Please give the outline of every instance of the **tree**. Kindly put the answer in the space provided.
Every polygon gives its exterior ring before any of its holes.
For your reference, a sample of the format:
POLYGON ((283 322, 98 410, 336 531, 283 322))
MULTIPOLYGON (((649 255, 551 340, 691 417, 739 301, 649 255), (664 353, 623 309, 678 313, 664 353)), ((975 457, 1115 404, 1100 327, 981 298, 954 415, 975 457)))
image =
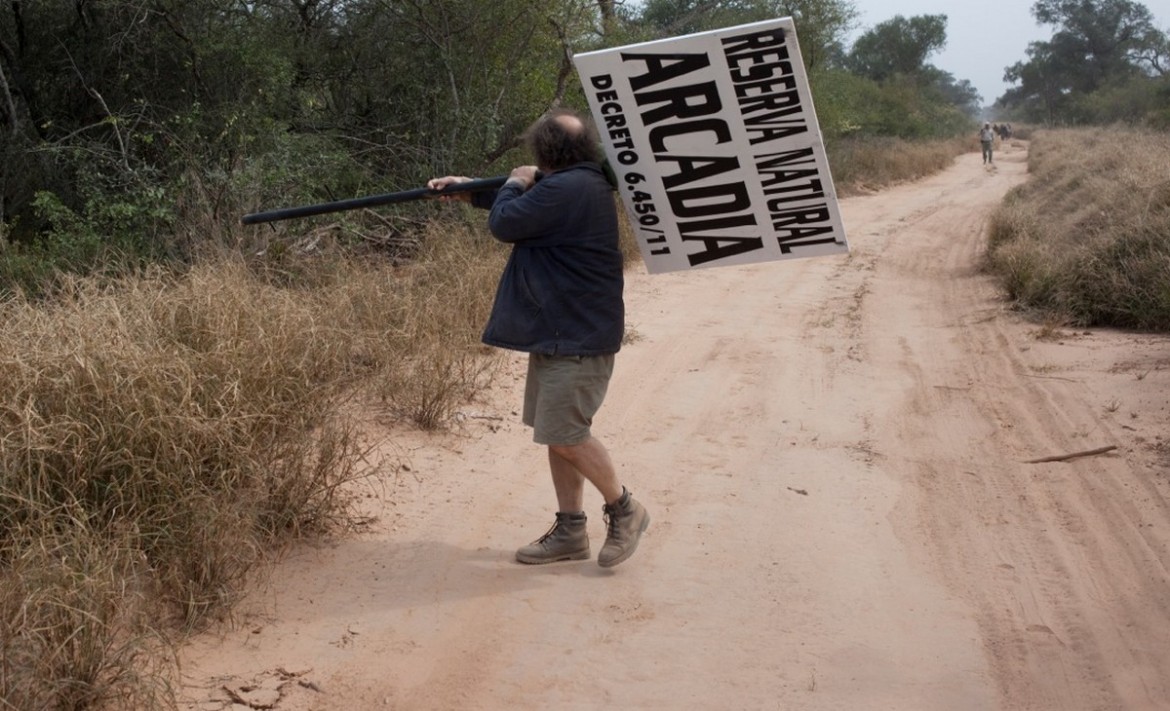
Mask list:
POLYGON ((945 47, 947 15, 924 15, 908 18, 898 15, 890 20, 880 23, 860 36, 855 42, 847 60, 847 66, 856 73, 879 82, 897 75, 912 76, 923 75, 928 66, 926 58, 945 47))
POLYGON ((982 97, 968 79, 956 80, 952 74, 938 69, 932 68, 925 73, 931 77, 930 87, 937 92, 943 101, 959 109, 972 118, 977 118, 981 110, 982 97))
POLYGON ((518 144, 517 138, 528 123, 553 105, 584 100, 575 89, 570 54, 592 42, 616 4, 594 0, 297 0, 121 0, 111 2, 80 1, 64 3, 0 3, 0 217, 9 240, 36 241, 53 228, 35 216, 37 201, 78 225, 89 220, 90 233, 103 240, 117 231, 153 244, 152 232, 170 230, 175 220, 155 220, 163 209, 210 210, 216 222, 240 207, 223 201, 241 193, 256 198, 308 199, 418 181, 440 172, 485 170, 518 144), (120 221, 118 226, 90 220, 100 211, 120 221), (138 215, 156 224, 130 224, 125 215, 138 215), (202 193, 178 197, 179 190, 202 193))
POLYGON ((1123 78, 1134 73, 1149 50, 1165 40, 1160 31, 1155 28, 1150 11, 1143 5, 1132 0, 1037 0, 1031 11, 1041 25, 1052 25, 1057 28, 1049 44, 1055 58, 1067 63, 1067 77, 1072 89, 1082 91, 1093 91, 1109 81, 1123 78))
POLYGON ((967 129, 971 119, 979 110, 979 95, 967 80, 957 80, 950 74, 926 62, 929 56, 945 47, 947 15, 922 15, 908 18, 898 15, 875 26, 858 37, 842 64, 859 79, 873 84, 869 91, 856 94, 865 102, 854 102, 853 113, 861 118, 862 131, 911 138, 949 136, 967 129))
POLYGON ((832 57, 840 55, 845 36, 854 25, 858 14, 852 0, 647 0, 640 12, 630 17, 630 23, 641 32, 641 39, 659 39, 781 17, 791 17, 795 26, 803 60, 809 70, 815 69, 828 63, 832 57))
POLYGON ((777 14, 792 17, 806 66, 812 71, 837 63, 844 54, 844 37, 855 25, 858 15, 856 8, 851 2, 815 0, 788 0, 775 3, 777 14))
POLYGON ((1151 14, 1145 6, 1132 0, 1037 0, 1032 7, 1032 13, 1039 23, 1056 27, 1050 41, 1030 43, 1026 59, 1006 68, 1004 78, 1015 85, 997 101, 1002 106, 1013 109, 1024 118, 1047 121, 1090 122, 1102 119, 1095 107, 1102 107, 1103 103, 1087 99, 1091 95, 1109 88, 1139 84, 1164 73, 1170 51, 1166 35, 1154 26, 1151 14))
POLYGON ((1020 107, 1027 118, 1053 124, 1069 101, 1065 87, 1065 66, 1055 57, 1050 44, 1043 42, 1032 42, 1026 50, 1027 61, 1017 63, 1005 69, 1004 80, 1021 86, 1009 88, 996 103, 1006 107, 1020 107))

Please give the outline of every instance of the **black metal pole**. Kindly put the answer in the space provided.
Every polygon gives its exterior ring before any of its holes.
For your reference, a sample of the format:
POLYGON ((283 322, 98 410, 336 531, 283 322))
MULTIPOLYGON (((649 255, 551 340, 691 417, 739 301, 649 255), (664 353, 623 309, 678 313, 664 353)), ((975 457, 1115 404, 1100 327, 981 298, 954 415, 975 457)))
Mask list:
POLYGON ((506 182, 509 176, 497 176, 451 184, 441 190, 433 190, 426 187, 392 193, 355 198, 325 203, 280 209, 262 212, 247 214, 242 217, 242 224, 254 224, 305 217, 335 212, 358 209, 439 196, 452 193, 481 191, 498 189, 506 182))

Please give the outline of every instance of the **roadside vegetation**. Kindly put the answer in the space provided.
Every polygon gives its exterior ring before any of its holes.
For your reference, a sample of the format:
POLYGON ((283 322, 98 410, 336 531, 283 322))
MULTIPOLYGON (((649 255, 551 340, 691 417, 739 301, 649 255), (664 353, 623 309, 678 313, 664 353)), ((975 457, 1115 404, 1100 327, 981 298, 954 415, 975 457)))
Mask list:
POLYGON ((1158 131, 1113 127, 1037 131, 1031 142, 1029 154, 1030 181, 1012 191, 991 220, 987 263, 1011 299, 1043 320, 1060 325, 1108 326, 1170 332, 1170 135, 1158 131))
MULTIPOLYGON (((482 215, 462 205, 420 202, 244 228, 238 218, 248 212, 416 187, 435 174, 497 175, 526 159, 519 147, 523 127, 551 105, 585 106, 566 57, 575 52, 788 15, 795 17, 837 192, 849 196, 931 174, 973 149, 979 98, 970 84, 926 62, 947 41, 945 16, 896 17, 869 29, 848 49, 842 42, 858 16, 849 0, 649 0, 638 5, 580 0, 397 3, 367 0, 243 3, 150 2, 9 4, 0 11, 0 435, 0 709, 172 708, 173 644, 190 631, 228 617, 247 584, 291 540, 354 527, 353 487, 380 470, 353 418, 392 418, 422 428, 442 428, 492 380, 499 357, 478 342, 506 250, 485 233, 482 215)), ((1065 182, 1065 203, 1019 191, 996 218, 992 264, 1038 264, 1021 245, 1048 244, 1055 214, 1082 216, 1075 228, 1142 285, 1157 263, 1134 268, 1130 252, 1153 255, 1166 242, 1167 177, 1123 169, 1135 187, 1114 197, 1065 182), (1100 201, 1129 201, 1127 215, 1160 215, 1160 223, 1101 218, 1100 201), (1102 246, 1115 224, 1134 224, 1131 244, 1116 254, 1102 246)), ((1035 171, 1054 170, 1107 133, 1069 139, 1045 132, 1036 142, 1035 171)), ((1114 130, 1148 162, 1163 135, 1114 130)), ((1036 287, 1016 265, 1012 295, 1051 294, 1045 269, 1036 287)), ((628 260, 638 259, 631 232, 622 230, 628 260)), ((1122 162, 1102 152, 1092 170, 1122 162)), ((1075 287, 1106 272, 1081 272, 1075 287)), ((1044 297, 1066 309, 1070 298, 1044 297)))
POLYGON ((911 140, 889 137, 853 138, 828 147, 832 174, 841 197, 863 194, 896 184, 928 176, 949 166, 957 155, 971 151, 978 141, 970 136, 959 136, 929 140, 911 140))
POLYGON ((1167 70, 1170 46, 1166 33, 1159 29, 1148 6, 1135 0, 1035 0, 1030 7, 1033 17, 1052 34, 1049 40, 1029 42, 1025 59, 1005 68, 1005 77, 1015 85, 995 101, 998 120, 1049 126, 1107 125, 1118 123, 1170 130, 1170 74, 1167 70))
POLYGON ((351 483, 378 470, 352 423, 352 413, 374 410, 427 427, 436 427, 489 381, 496 360, 477 342, 490 291, 503 260, 500 246, 452 222, 426 242, 409 266, 336 255, 286 257, 281 268, 225 254, 178 274, 159 268, 115 279, 62 277, 46 299, 8 298, 0 310, 0 549, 0 707, 16 709, 167 708, 172 701, 166 684, 170 638, 229 614, 245 583, 282 540, 340 530, 353 523, 351 483))

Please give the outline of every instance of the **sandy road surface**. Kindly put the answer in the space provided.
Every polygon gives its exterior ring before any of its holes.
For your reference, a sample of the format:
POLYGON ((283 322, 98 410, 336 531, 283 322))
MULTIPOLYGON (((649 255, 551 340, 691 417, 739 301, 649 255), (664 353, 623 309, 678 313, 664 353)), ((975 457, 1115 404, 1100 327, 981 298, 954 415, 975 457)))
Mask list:
MULTIPOLYGON (((1170 340, 1119 333, 1039 328, 1008 312, 977 268, 987 216, 1009 188, 1025 179, 1024 147, 1001 151, 997 171, 986 171, 973 153, 933 179, 842 202, 852 248, 849 256, 651 277, 635 268, 627 287, 629 323, 639 338, 620 353, 614 384, 594 430, 610 447, 626 483, 651 511, 653 522, 634 558, 607 572, 589 561, 530 568, 512 563, 513 549, 544 532, 554 503, 542 452, 515 421, 522 383, 519 358, 482 401, 468 406, 459 431, 431 437, 369 423, 389 461, 405 462, 368 501, 380 518, 367 534, 291 555, 243 607, 234 629, 196 639, 184 652, 187 708, 329 709, 713 709, 869 710, 1170 709, 1170 396, 1170 340), (1046 463, 1023 463, 1112 445, 1111 453, 1046 463)), ((595 552, 604 536, 599 497, 591 490, 587 502, 595 552)))

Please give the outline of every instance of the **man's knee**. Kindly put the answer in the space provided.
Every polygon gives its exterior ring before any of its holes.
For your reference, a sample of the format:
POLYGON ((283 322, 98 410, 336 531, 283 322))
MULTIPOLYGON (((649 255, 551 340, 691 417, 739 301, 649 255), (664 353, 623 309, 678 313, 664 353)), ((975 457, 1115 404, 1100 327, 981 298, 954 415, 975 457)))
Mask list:
POLYGON ((588 440, 572 444, 552 444, 548 445, 550 451, 554 454, 568 460, 572 461, 577 458, 582 451, 588 440))

